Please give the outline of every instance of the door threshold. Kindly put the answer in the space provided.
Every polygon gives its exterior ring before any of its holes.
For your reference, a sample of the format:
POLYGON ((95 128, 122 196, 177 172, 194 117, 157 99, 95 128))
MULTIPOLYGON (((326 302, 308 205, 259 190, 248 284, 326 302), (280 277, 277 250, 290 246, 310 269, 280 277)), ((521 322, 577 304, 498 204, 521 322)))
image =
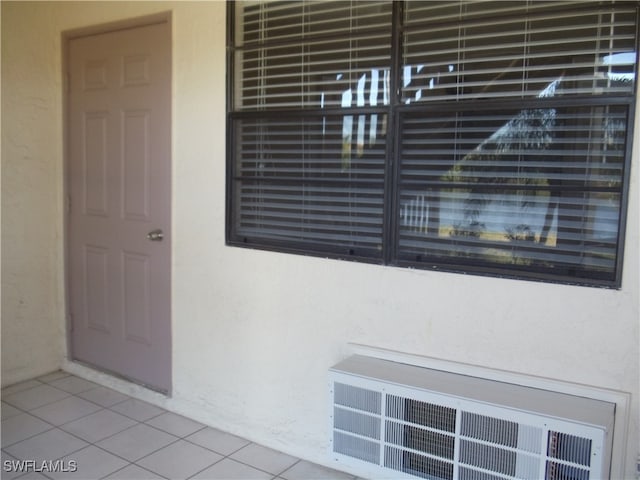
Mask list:
POLYGON ((171 398, 170 394, 139 383, 114 372, 109 372, 79 360, 71 359, 64 359, 61 369, 66 372, 77 376, 105 387, 110 388, 124 394, 147 402, 163 408, 167 409, 167 403, 171 398))

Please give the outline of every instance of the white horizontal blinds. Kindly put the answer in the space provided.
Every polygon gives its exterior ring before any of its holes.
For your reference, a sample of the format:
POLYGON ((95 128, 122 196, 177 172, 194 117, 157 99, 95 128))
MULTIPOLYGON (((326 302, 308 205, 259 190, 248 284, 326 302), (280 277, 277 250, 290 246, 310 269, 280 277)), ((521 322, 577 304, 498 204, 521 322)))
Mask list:
POLYGON ((457 111, 407 114, 402 121, 399 230, 399 250, 405 258, 420 259, 432 258, 500 264, 610 279, 615 272, 625 150, 627 107, 619 105, 577 106, 548 105, 543 108, 457 111))
POLYGON ((553 1, 535 0, 411 1, 407 2, 341 1, 297 1, 235 2, 235 32, 231 48, 234 82, 230 113, 230 242, 319 254, 352 255, 414 266, 442 266, 460 270, 567 279, 611 285, 620 280, 618 271, 630 129, 637 68, 637 1, 553 1), (389 141, 385 133, 390 127, 398 135, 389 141))
POLYGON ((391 25, 391 4, 387 2, 346 1, 322 2, 286 2, 236 3, 236 14, 241 16, 242 29, 237 29, 235 52, 236 78, 234 108, 245 115, 234 120, 234 230, 237 238, 248 243, 289 246, 296 249, 373 257, 382 256, 386 115, 380 108, 388 103, 391 25), (342 114, 352 107, 360 110, 357 115, 342 114), (282 111, 297 111, 294 117, 282 111), (362 114, 368 107, 372 113, 362 114))
POLYGON ((620 188, 624 163, 626 132, 627 107, 618 105, 580 106, 558 106, 548 105, 544 108, 517 109, 513 107, 496 110, 478 110, 449 112, 409 113, 404 117, 402 137, 402 181, 420 184, 427 182, 432 186, 469 185, 490 188, 502 185, 547 188, 554 187, 587 189, 592 188, 620 188))
POLYGON ((554 96, 577 95, 634 94, 635 51, 636 2, 583 2, 550 2, 530 1, 408 2, 405 11, 405 27, 403 37, 403 77, 402 100, 403 104, 448 99, 457 99, 541 97, 548 96, 551 87, 554 96))
POLYGON ((257 110, 291 108, 339 108, 383 105, 386 90, 384 81, 388 74, 390 62, 391 6, 389 2, 346 1, 324 2, 268 2, 257 4, 238 4, 237 11, 242 17, 242 29, 237 30, 235 62, 241 72, 237 79, 235 107, 240 110, 257 110), (358 96, 365 100, 358 104, 358 96))
POLYGON ((235 121, 236 143, 234 189, 236 193, 234 218, 236 234, 250 242, 293 242, 300 247, 327 249, 354 254, 379 255, 381 250, 383 215, 385 144, 383 136, 357 138, 359 120, 365 123, 369 134, 371 117, 333 115, 313 117, 262 117, 235 121))
POLYGON ((629 103, 608 101, 604 97, 633 98, 635 77, 636 2, 542 2, 477 1, 473 2, 410 2, 405 9, 401 103, 415 106, 401 114, 398 239, 397 254, 406 260, 482 266, 501 265, 511 269, 611 281, 615 279, 626 151, 629 103), (499 101, 500 106, 478 108, 473 101, 478 99, 499 101))

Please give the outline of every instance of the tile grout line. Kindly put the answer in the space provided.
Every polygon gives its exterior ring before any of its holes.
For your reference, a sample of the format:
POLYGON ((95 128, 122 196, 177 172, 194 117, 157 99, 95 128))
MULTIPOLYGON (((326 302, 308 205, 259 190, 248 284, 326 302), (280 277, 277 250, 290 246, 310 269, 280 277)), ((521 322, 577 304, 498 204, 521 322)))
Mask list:
MULTIPOLYGON (((250 442, 226 455, 207 447, 200 445, 189 440, 186 437, 194 434, 207 428, 213 428, 205 425, 201 428, 182 437, 177 436, 141 421, 136 421, 136 424, 130 426, 114 434, 98 440, 100 442, 140 425, 145 425, 156 430, 176 437, 177 439, 135 460, 131 460, 123 457, 102 447, 95 442, 89 441, 72 433, 62 429, 61 426, 55 426, 37 434, 14 443, 7 446, 12 446, 16 444, 42 434, 56 429, 86 443, 86 445, 51 461, 61 460, 89 447, 92 446, 126 462, 128 464, 119 469, 106 475, 104 478, 131 465, 134 465, 166 479, 163 475, 146 467, 136 463, 182 440, 190 444, 204 449, 221 456, 221 458, 186 478, 192 478, 208 468, 210 468, 223 460, 227 459, 254 469, 269 475, 273 475, 272 480, 280 477, 283 473, 292 468, 302 460, 294 456, 296 460, 293 464, 276 474, 245 462, 231 457, 233 455, 252 444, 259 445, 253 442, 250 442)), ((41 472, 48 479, 52 478, 41 472)), ((5 450, 6 453, 13 457, 10 453, 5 450)), ((19 476, 13 480, 19 480, 19 476)), ((50 425, 50 423, 42 420, 50 425)), ((2 450, 6 449, 3 446, 2 450)), ((94 412, 97 413, 101 410, 94 412)))
POLYGON ((5 449, 12 447, 17 444, 30 439, 37 436, 51 431, 52 430, 58 428, 54 425, 51 425, 50 423, 40 419, 41 418, 35 417, 34 417, 50 425, 52 427, 47 429, 33 435, 31 435, 25 438, 15 442, 8 445, 3 446, 2 449, 3 450, 7 453, 13 456, 13 455, 5 449))
MULTIPOLYGON (((92 446, 128 463, 117 471, 125 468, 128 466, 133 465, 158 475, 161 477, 166 478, 162 475, 150 470, 149 469, 137 464, 136 462, 141 460, 154 453, 179 441, 179 440, 183 438, 170 433, 148 424, 146 422, 155 418, 169 411, 164 410, 156 415, 150 417, 144 421, 139 420, 126 415, 120 412, 115 411, 109 408, 90 401, 78 396, 79 393, 85 393, 83 392, 78 392, 78 394, 71 394, 71 396, 84 400, 101 407, 101 409, 91 413, 57 426, 53 425, 53 430, 57 429, 78 439, 88 444, 81 448, 62 456, 58 460, 92 446), (133 428, 139 425, 144 425, 150 428, 152 428, 160 432, 176 437, 176 439, 168 444, 140 458, 133 461, 129 459, 125 458, 98 445, 97 442, 101 442, 133 428), (100 412, 105 410, 122 416, 136 423, 120 431, 106 437, 100 439, 96 442, 90 441, 63 429, 63 426, 73 422, 100 412)), ((132 399, 136 400, 133 396, 115 403, 110 406, 115 406, 128 400, 132 399)), ((49 422, 31 414, 33 416, 51 425, 49 422)), ((51 428, 39 434, 51 431, 51 428)), ((196 431, 199 431, 207 427, 205 426, 196 431)), ((111 472, 107 476, 112 474, 116 472, 111 472)), ((193 432, 188 435, 190 435, 197 432, 193 432)), ((13 445, 20 442, 15 442, 13 445)), ((94 389, 89 389, 89 391, 94 389)), ((37 434, 33 436, 40 435, 37 434)), ((18 478, 14 479, 18 480, 18 478)))
MULTIPOLYGON (((87 417, 100 412, 101 411, 106 409, 98 405, 94 404, 100 407, 100 409, 81 416, 65 422, 59 425, 54 425, 55 427, 60 429, 66 432, 65 430, 61 428, 63 426, 73 422, 87 417)), ((29 414, 45 422, 50 423, 45 419, 29 411, 29 414)), ((65 399, 59 400, 61 401, 65 400, 71 397, 66 397, 65 399)), ((80 399, 82 397, 75 397, 80 399)), ((53 403, 52 403, 48 405, 53 405, 53 403)), ((41 406, 37 408, 42 408, 41 406)), ((56 403, 58 402, 53 402, 56 403)))
MULTIPOLYGON (((108 406, 103 405, 95 401, 84 398, 76 394, 76 397, 81 399, 99 406, 103 408, 104 409, 109 409, 110 411, 110 407, 118 405, 118 404, 126 402, 129 399, 134 397, 130 397, 126 399, 118 401, 108 406)), ((86 392, 91 391, 90 389, 86 392)), ((87 393, 85 392, 79 392, 82 393, 87 393)), ((118 413, 120 412, 116 412, 114 413, 118 413)), ((131 417, 126 417, 129 418, 131 417)))
MULTIPOLYGON (((149 425, 142 421, 137 421, 137 425, 133 425, 119 432, 99 440, 97 442, 101 442, 133 428, 139 425, 144 425, 165 434, 175 437, 175 440, 135 460, 129 460, 100 446, 95 443, 91 443, 91 445, 126 461, 130 463, 146 470, 151 471, 155 474, 158 472, 153 471, 148 468, 136 463, 156 453, 161 450, 182 440, 186 441, 185 438, 170 433, 153 426, 154 425, 149 425)), ((213 453, 217 453, 212 450, 202 446, 213 453)), ((197 431, 199 431, 207 427, 203 427, 197 431)), ((150 420, 156 417, 151 417, 150 420)))
MULTIPOLYGON (((44 384, 23 391, 14 393, 9 395, 9 397, 32 390, 36 388, 40 388, 42 386, 48 386, 54 389, 66 394, 66 396, 46 403, 32 408, 30 410, 26 410, 27 413, 33 410, 50 405, 57 402, 74 395, 71 393, 58 388, 48 384, 44 384)), ((23 409, 23 407, 18 406, 5 398, 1 400, 15 408, 23 409)))
MULTIPOLYGON (((9 405, 23 413, 31 416, 51 426, 51 428, 1 448, 8 454, 14 457, 4 449, 42 434, 56 430, 68 434, 85 443, 82 447, 52 460, 55 461, 60 460, 92 446, 126 462, 128 464, 117 470, 106 475, 105 477, 124 469, 132 465, 150 472, 161 477, 166 478, 166 477, 137 463, 163 449, 175 444, 181 440, 204 449, 221 456, 221 458, 190 476, 190 478, 220 462, 234 454, 251 443, 250 442, 227 455, 221 453, 188 440, 186 437, 194 434, 207 428, 203 423, 199 429, 182 436, 178 436, 149 424, 147 422, 156 418, 165 413, 173 413, 151 404, 149 404, 163 411, 144 420, 139 420, 117 411, 110 408, 132 399, 137 400, 133 397, 130 397, 107 407, 78 396, 78 394, 90 391, 100 387, 100 385, 96 385, 96 387, 74 393, 68 392, 46 382, 37 380, 40 384, 29 388, 15 393, 15 394, 38 388, 44 384, 68 394, 64 398, 50 402, 40 406, 35 407, 30 410, 26 410, 3 400, 9 405), (105 410, 121 415, 137 423, 113 434, 98 440, 98 443, 110 438, 133 428, 139 425, 143 425, 176 438, 175 440, 133 461, 123 457, 102 447, 94 442, 85 439, 63 429, 63 426, 73 422, 105 410), (42 418, 32 413, 32 411, 67 399, 72 397, 77 398, 91 403, 102 408, 98 410, 69 421, 59 425, 54 425, 42 418)), ((52 479, 43 472, 39 472, 45 477, 51 480, 52 479)), ((14 479, 17 480, 22 476, 26 476, 28 472, 14 479)), ((69 377, 66 376, 52 381, 60 380, 69 377)), ((272 475, 269 471, 264 473, 272 475)), ((190 420, 188 417, 183 417, 190 420)))
POLYGON ((142 466, 136 464, 132 462, 129 462, 129 464, 124 466, 123 467, 112 472, 104 476, 97 480, 102 480, 123 470, 132 466, 143 469, 144 470, 165 480, 171 480, 169 479, 163 475, 157 473, 142 466))
MULTIPOLYGON (((2 419, 2 421, 12 418, 20 414, 25 413, 29 413, 28 411, 10 404, 6 402, 5 403, 13 408, 17 409, 20 413, 11 417, 5 418, 7 419, 2 419)), ((3 402, 5 401, 3 400, 2 400, 3 402)))
POLYGON ((113 405, 109 407, 103 407, 113 412, 121 415, 140 423, 144 423, 157 417, 163 414, 168 412, 168 410, 163 409, 147 402, 137 399, 134 397, 129 397, 128 399, 124 400, 113 405), (134 400, 139 402, 143 402, 155 408, 161 409, 161 412, 143 420, 140 420, 118 411, 111 408, 121 404, 129 400, 134 400))
MULTIPOLYGON (((231 456, 252 444, 255 445, 264 446, 254 442, 250 442, 250 443, 230 454, 224 458, 229 458, 229 459, 241 464, 248 466, 255 469, 274 476, 273 478, 276 478, 300 462, 301 458, 289 456, 296 459, 295 462, 276 474, 272 473, 254 465, 247 463, 244 461, 235 458, 231 458, 231 456)), ((288 455, 273 449, 270 449, 275 451, 284 455, 288 455)), ((265 446, 263 447, 270 448, 265 446)))
MULTIPOLYGON (((187 416, 176 413, 129 395, 117 391, 107 386, 96 384, 91 388, 73 393, 50 384, 56 381, 75 376, 68 374, 47 382, 35 379, 39 384, 11 394, 9 396, 25 392, 44 385, 49 386, 66 394, 63 398, 37 406, 29 410, 1 399, 8 405, 16 409, 19 413, 6 419, 12 418, 23 413, 31 416, 49 425, 48 429, 3 447, 2 451, 14 458, 6 449, 37 436, 56 429, 85 443, 85 445, 56 459, 57 460, 70 456, 92 446, 127 463, 120 468, 100 478, 105 478, 131 466, 137 467, 166 479, 167 477, 144 466, 137 463, 182 440, 194 446, 199 447, 220 456, 221 458, 189 476, 190 479, 226 459, 269 475, 271 480, 286 479, 282 475, 300 463, 302 459, 240 437, 246 444, 226 454, 217 451, 209 447, 196 443, 188 438, 208 428, 229 435, 234 435, 196 421, 187 416), (129 430, 140 425, 144 425, 157 431, 172 436, 175 440, 154 450, 135 460, 130 460, 108 450, 97 444, 129 430), (95 441, 90 441, 63 429, 64 426, 90 416, 105 411, 116 413, 136 423, 120 431, 95 441), (101 407, 97 410, 59 425, 53 425, 48 421, 32 413, 32 411, 74 397, 101 407), (292 464, 275 474, 242 460, 231 457, 243 449, 253 445, 265 447, 278 453, 289 456, 295 460, 292 464), (202 426, 199 428, 182 435, 178 435, 157 426, 147 423, 166 413, 178 416, 202 426), (151 406, 160 410, 160 412, 144 420, 140 420, 113 409, 113 408, 129 400, 137 401, 151 406), (99 388, 103 388, 118 393, 127 397, 109 405, 104 405, 92 400, 78 396, 99 388)), ((18 480, 29 473, 14 478, 18 480)), ((44 477, 50 478, 45 473, 44 477)))
MULTIPOLYGON (((35 415, 31 414, 29 411, 25 411, 20 409, 22 413, 8 418, 13 418, 22 414, 28 415, 51 426, 51 428, 49 428, 33 435, 27 437, 23 439, 1 447, 1 450, 4 450, 8 454, 12 456, 6 449, 19 443, 30 439, 36 436, 50 431, 53 429, 58 428, 57 426, 52 424, 46 420, 40 418, 35 415)), ((36 407, 39 408, 41 407, 36 407)), ((9 419, 4 419, 7 420, 9 419)))
POLYGON ((2 396, 7 395, 13 395, 15 394, 24 392, 43 385, 47 385, 49 384, 36 379, 32 379, 30 380, 26 380, 22 382, 18 382, 7 386, 2 388, 1 392, 2 396), (19 384, 34 381, 39 383, 42 385, 36 385, 14 392, 8 394, 4 393, 9 389, 19 384))
MULTIPOLYGON (((193 478, 204 471, 210 468, 224 460, 224 459, 228 457, 223 457, 219 459, 213 463, 205 467, 200 470, 189 476, 188 476, 186 480, 192 479, 193 478)), ((201 447, 204 448, 206 447, 201 447)), ((218 452, 213 452, 216 453, 218 452)))
MULTIPOLYGON (((151 472, 151 473, 159 475, 160 477, 167 478, 150 470, 149 469, 135 463, 137 461, 141 459, 133 461, 123 457, 102 447, 94 442, 89 441, 70 432, 68 432, 58 427, 53 427, 59 430, 72 436, 82 441, 87 444, 80 448, 64 455, 58 458, 53 460, 54 461, 59 460, 63 458, 71 455, 92 446, 104 452, 122 460, 128 463, 120 469, 116 470, 117 471, 121 470, 131 465, 134 465, 138 467, 151 472)), ((98 442, 105 440, 136 426, 142 424, 142 422, 136 421, 137 423, 128 427, 121 431, 109 436, 102 439, 98 440, 98 442)), ((105 475, 108 476, 116 472, 115 471, 105 475)), ((176 440, 165 446, 167 446, 176 442, 176 440)), ((19 480, 19 477, 15 479, 15 480, 19 480)), ((50 428, 47 432, 52 430, 50 428)))
POLYGON ((208 426, 183 415, 176 414, 167 410, 165 412, 141 422, 147 425, 175 436, 181 439, 186 439, 187 436, 193 435, 209 427, 208 426), (167 413, 184 418, 190 421, 198 424, 203 426, 193 431, 181 436, 163 429, 160 427, 146 423, 157 418, 167 413))

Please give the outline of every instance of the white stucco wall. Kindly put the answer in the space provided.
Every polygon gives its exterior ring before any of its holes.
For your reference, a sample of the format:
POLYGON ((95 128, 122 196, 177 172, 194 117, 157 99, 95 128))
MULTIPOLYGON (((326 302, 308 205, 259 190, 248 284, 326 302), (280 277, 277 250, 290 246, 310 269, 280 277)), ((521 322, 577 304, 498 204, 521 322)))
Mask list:
POLYGON ((327 369, 350 352, 349 342, 632 393, 633 400, 626 468, 627 479, 634 477, 638 451, 639 321, 640 141, 635 142, 623 284, 619 291, 410 270, 226 247, 224 243, 225 160, 225 4, 218 2, 17 2, 2 2, 2 384, 6 385, 60 367, 66 354, 64 273, 62 31, 158 12, 173 11, 173 134, 173 396, 164 405, 250 439, 314 461, 327 462, 327 369))

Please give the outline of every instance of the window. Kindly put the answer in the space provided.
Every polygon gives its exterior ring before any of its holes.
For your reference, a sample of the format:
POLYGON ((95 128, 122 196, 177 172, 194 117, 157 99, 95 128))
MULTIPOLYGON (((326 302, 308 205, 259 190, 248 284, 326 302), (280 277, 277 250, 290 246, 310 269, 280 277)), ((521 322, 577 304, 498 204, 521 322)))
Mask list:
POLYGON ((232 245, 412 267, 614 287, 620 284, 635 92, 637 53, 637 3, 621 1, 499 1, 377 2, 355 1, 248 1, 229 4, 229 46, 227 242, 232 245))

